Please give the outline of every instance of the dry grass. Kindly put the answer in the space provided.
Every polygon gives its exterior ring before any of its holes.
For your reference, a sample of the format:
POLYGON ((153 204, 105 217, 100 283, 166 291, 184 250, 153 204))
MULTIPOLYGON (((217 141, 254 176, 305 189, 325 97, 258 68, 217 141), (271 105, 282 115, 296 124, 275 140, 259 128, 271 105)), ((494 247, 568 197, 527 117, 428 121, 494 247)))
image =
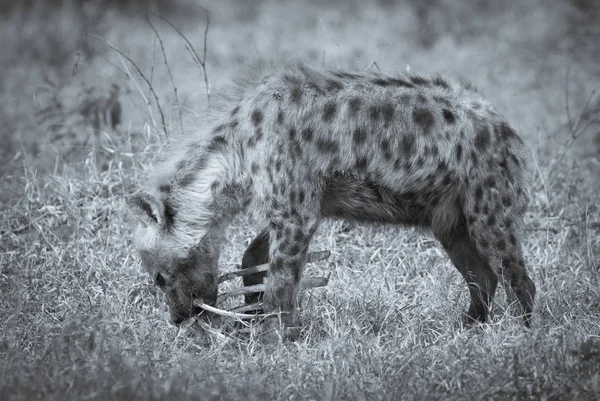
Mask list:
MULTIPOLYGON (((308 275, 317 269, 332 272, 328 287, 309 291, 302 300, 303 335, 297 342, 266 346, 252 336, 233 331, 230 323, 222 331, 193 323, 177 328, 170 326, 163 301, 133 255, 122 197, 143 181, 143 172, 167 141, 154 97, 132 65, 98 41, 86 44, 99 53, 78 59, 74 48, 60 65, 49 59, 27 71, 13 66, 30 64, 32 55, 18 54, 15 37, 2 79, 0 101, 4 140, 9 134, 14 146, 7 150, 0 187, 0 393, 6 400, 166 400, 247 400, 540 399, 591 399, 600 393, 600 211, 598 207, 598 153, 590 144, 595 125, 582 131, 569 129, 583 112, 580 125, 598 117, 598 97, 593 97, 584 113, 584 104, 597 80, 591 68, 561 53, 569 28, 562 8, 512 2, 505 10, 458 8, 448 0, 439 0, 439 7, 427 13, 381 1, 356 13, 353 9, 359 2, 325 4, 266 1, 243 5, 224 0, 212 6, 206 69, 212 92, 243 62, 272 56, 278 46, 331 66, 366 68, 372 61, 385 70, 442 71, 474 82, 522 132, 531 147, 534 171, 532 200, 526 220, 528 266, 539 289, 533 330, 528 330, 504 312, 505 301, 501 290, 491 323, 469 331, 457 325, 468 300, 462 280, 431 235, 385 227, 349 227, 337 221, 322 225, 311 250, 331 249, 330 259, 309 266, 308 275), (118 85, 122 119, 117 128, 81 113, 82 99, 104 106, 113 84, 118 85), (58 103, 60 111, 40 121, 41 110, 58 103), (569 69, 569 86, 566 92, 566 65, 569 69), (72 75, 74 60, 78 60, 76 75, 72 75), (56 132, 73 132, 56 139, 56 132)), ((146 21, 107 11, 111 26, 102 25, 102 37, 132 59, 144 74, 161 102, 167 133, 180 129, 179 109, 184 112, 183 125, 189 126, 207 104, 203 74, 186 51, 184 40, 163 21, 152 19, 156 35, 146 21)), ((231 228, 222 259, 223 271, 234 267, 256 229, 240 217, 231 228)), ((201 53, 204 36, 203 13, 194 18, 170 19, 201 53)), ((3 33, 16 23, 11 17, 1 22, 3 33)), ((74 18, 63 10, 51 18, 74 18)), ((98 106, 95 112, 105 116, 108 110, 98 106)), ((42 38, 36 46, 49 52, 42 38)))

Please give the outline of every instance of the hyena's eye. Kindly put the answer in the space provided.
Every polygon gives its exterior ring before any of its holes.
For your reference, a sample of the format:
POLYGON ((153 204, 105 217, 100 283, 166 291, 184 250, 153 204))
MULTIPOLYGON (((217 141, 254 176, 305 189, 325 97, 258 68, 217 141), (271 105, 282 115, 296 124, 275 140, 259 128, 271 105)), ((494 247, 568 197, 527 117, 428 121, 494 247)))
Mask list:
POLYGON ((162 274, 158 273, 157 272, 154 278, 154 281, 157 286, 162 289, 166 284, 166 282, 162 274))

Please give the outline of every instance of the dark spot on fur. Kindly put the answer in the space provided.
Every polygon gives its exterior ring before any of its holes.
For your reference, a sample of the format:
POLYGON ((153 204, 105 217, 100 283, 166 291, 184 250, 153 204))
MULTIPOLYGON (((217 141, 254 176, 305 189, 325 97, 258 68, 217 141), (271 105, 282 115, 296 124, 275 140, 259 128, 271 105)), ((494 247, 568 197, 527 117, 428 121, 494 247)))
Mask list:
POLYGON ((361 171, 367 170, 366 169, 368 165, 368 159, 365 157, 358 157, 355 164, 356 169, 357 169, 361 171))
POLYGON ((283 258, 279 257, 275 257, 272 262, 270 266, 271 269, 276 270, 282 270, 284 266, 284 262, 283 258))
POLYGON ((290 144, 290 148, 294 155, 299 158, 301 157, 303 152, 302 147, 300 144, 297 140, 292 140, 290 144))
POLYGON ((389 124, 392 120, 394 116, 395 110, 395 108, 393 104, 389 102, 385 102, 381 107, 381 114, 382 114, 385 126, 388 126, 389 124))
POLYGON ((496 244, 497 249, 501 251, 505 251, 506 249, 506 241, 504 239, 500 239, 496 244))
POLYGON ((252 174, 257 174, 258 170, 259 170, 259 166, 258 163, 254 162, 252 162, 251 166, 251 170, 252 174))
POLYGON ((446 98, 442 96, 433 96, 433 98, 435 101, 448 108, 451 108, 452 106, 451 102, 446 98))
POLYGON ((426 79, 423 77, 416 75, 412 75, 410 78, 411 82, 416 85, 425 86, 429 86, 430 82, 426 79))
POLYGON ((339 91, 343 89, 343 84, 340 82, 336 80, 332 79, 327 79, 325 85, 325 89, 328 91, 339 91))
POLYGON ((182 177, 178 180, 178 185, 183 188, 184 188, 190 185, 195 181, 197 176, 195 171, 188 173, 182 177))
POLYGON ((396 86, 409 88, 413 88, 415 86, 414 85, 400 78, 394 77, 390 77, 388 80, 390 83, 396 86))
POLYGON ((520 143, 523 143, 521 139, 516 133, 513 128, 509 126, 507 122, 503 122, 496 126, 496 131, 497 131, 496 135, 501 139, 505 140, 506 141, 517 138, 520 143))
POLYGON ((496 218, 494 214, 490 214, 487 220, 487 225, 490 226, 494 226, 496 223, 496 218))
POLYGON ((172 185, 170 184, 161 184, 159 187, 159 191, 163 193, 170 193, 172 190, 172 185))
POLYGON ((502 199, 502 204, 506 207, 510 207, 512 204, 512 200, 510 196, 503 196, 502 199))
POLYGON ((378 120, 380 116, 381 110, 378 106, 370 106, 369 109, 369 115, 371 119, 371 120, 376 121, 378 120))
POLYGON ((282 161, 281 159, 278 159, 275 165, 275 168, 278 173, 281 171, 282 161))
POLYGON ((418 93, 417 97, 416 98, 416 102, 419 103, 423 104, 427 103, 427 97, 422 93, 418 93))
POLYGON ((486 240, 481 240, 480 244, 482 248, 488 248, 489 246, 489 242, 486 240))
POLYGON ((166 199, 163 203, 164 208, 165 226, 167 230, 171 230, 172 226, 173 228, 175 218, 177 214, 177 212, 174 206, 172 205, 170 200, 166 199))
POLYGON ((290 203, 293 204, 297 203, 296 202, 296 191, 292 190, 291 190, 289 194, 290 203))
POLYGON ((328 139, 323 138, 319 138, 318 140, 317 138, 316 145, 318 150, 324 153, 335 153, 338 151, 339 147, 338 143, 335 141, 328 139))
POLYGON ((349 113, 351 117, 357 115, 358 111, 359 111, 362 104, 362 100, 358 97, 354 97, 350 99, 348 103, 348 107, 349 113))
POLYGON ((460 162, 462 157, 463 152, 463 148, 461 143, 457 143, 456 148, 456 158, 458 162, 460 162))
POLYGON ((388 139, 383 139, 380 144, 381 150, 385 159, 389 161, 392 157, 392 154, 390 150, 390 144, 388 139))
POLYGON ((300 103, 302 96, 302 91, 300 86, 294 86, 291 90, 291 101, 296 104, 300 103))
POLYGON ((452 124, 455 123, 455 117, 453 113, 449 110, 448 109, 444 109, 443 111, 443 115, 445 120, 448 124, 452 124))
POLYGON ((484 124, 480 124, 478 128, 478 131, 475 138, 475 146, 479 151, 483 151, 487 149, 490 143, 490 133, 488 127, 484 124))
POLYGON ((284 114, 283 110, 280 109, 278 112, 277 117, 277 123, 279 124, 283 124, 284 120, 284 114))
POLYGON ((252 148, 255 146, 256 142, 256 141, 255 137, 252 137, 247 140, 247 147, 252 148))
POLYGON ((257 109, 255 109, 252 113, 251 118, 252 124, 256 127, 258 127, 261 123, 263 119, 263 115, 261 111, 257 109))
POLYGON ((220 124, 213 129, 213 133, 216 134, 221 132, 225 129, 227 125, 225 124, 220 124))
POLYGON ((435 119, 431 111, 425 108, 416 107, 413 111, 412 116, 414 123, 419 126, 422 130, 424 135, 428 135, 431 129, 435 123, 435 119))
POLYGON ((337 111, 337 106, 335 102, 334 101, 330 101, 325 104, 322 117, 324 122, 328 122, 330 121, 334 118, 337 111))
POLYGON ((294 141, 296 139, 296 135, 297 131, 296 131, 295 127, 293 127, 289 130, 288 135, 290 140, 294 141))
POLYGON ((402 136, 401 143, 402 150, 405 155, 409 155, 414 151, 415 145, 415 139, 412 135, 408 134, 406 134, 402 136))
POLYGON ((496 185, 496 183, 494 177, 490 176, 489 177, 488 176, 484 182, 484 185, 490 188, 494 188, 496 185))
POLYGON ((432 80, 433 84, 444 88, 447 89, 451 88, 450 87, 449 83, 439 76, 437 76, 432 80))
POLYGON ((239 112, 240 108, 239 104, 238 106, 237 106, 233 109, 231 111, 230 116, 233 117, 239 112))
POLYGON ((471 151, 470 155, 472 162, 473 166, 477 166, 478 162, 478 157, 476 152, 475 151, 471 151))
POLYGON ((305 194, 304 190, 300 190, 299 194, 298 195, 298 203, 300 204, 304 203, 305 198, 305 194))
POLYGON ((481 200, 483 196, 483 189, 481 185, 479 185, 476 190, 475 193, 475 198, 477 202, 481 201, 481 200))
POLYGON ((516 246, 517 240, 514 234, 511 233, 509 237, 509 239, 510 243, 514 246, 515 244, 516 246))
POLYGON ((365 129, 360 127, 358 129, 357 127, 353 133, 353 139, 354 143, 358 145, 363 144, 366 140, 367 134, 365 129))
POLYGON ((236 128, 239 124, 238 120, 231 120, 233 121, 229 122, 229 127, 232 129, 236 128))
POLYGON ((313 129, 309 127, 305 128, 301 131, 302 138, 306 141, 309 142, 312 140, 313 136, 313 129))
POLYGON ((376 78, 371 81, 374 85, 376 85, 385 87, 391 85, 391 83, 389 80, 382 78, 376 78))

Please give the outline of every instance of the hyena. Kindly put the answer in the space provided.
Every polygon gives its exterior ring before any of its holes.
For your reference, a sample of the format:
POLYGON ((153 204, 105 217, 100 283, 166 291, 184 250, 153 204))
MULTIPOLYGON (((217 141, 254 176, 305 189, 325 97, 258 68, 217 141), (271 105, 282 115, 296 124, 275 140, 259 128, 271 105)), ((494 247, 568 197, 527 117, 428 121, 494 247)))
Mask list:
MULTIPOLYGON (((500 277, 509 293, 520 304, 524 321, 529 326, 536 288, 526 272, 519 230, 528 200, 526 181, 526 155, 524 143, 505 119, 472 86, 439 76, 427 77, 410 74, 387 75, 369 72, 347 72, 317 68, 296 59, 253 66, 232 86, 222 101, 209 113, 198 133, 180 144, 157 169, 147 188, 127 197, 127 203, 140 222, 135 237, 143 264, 166 294, 174 323, 199 313, 192 302, 195 297, 213 305, 217 296, 217 264, 226 228, 235 214, 246 210, 266 225, 244 254, 243 266, 269 261, 268 281, 262 299, 265 312, 281 312, 283 325, 293 325, 297 292, 309 244, 323 217, 429 228, 467 283, 471 300, 466 316, 467 323, 485 322, 500 277)), ((247 285, 263 277, 249 277, 247 285)))

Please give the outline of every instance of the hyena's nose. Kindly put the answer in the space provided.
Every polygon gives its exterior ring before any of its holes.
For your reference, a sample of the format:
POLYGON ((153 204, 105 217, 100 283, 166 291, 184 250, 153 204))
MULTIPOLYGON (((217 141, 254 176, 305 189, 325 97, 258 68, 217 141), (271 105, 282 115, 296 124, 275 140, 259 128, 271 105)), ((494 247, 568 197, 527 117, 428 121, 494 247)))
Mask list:
POLYGON ((170 316, 171 323, 177 326, 179 326, 186 318, 180 315, 173 313, 171 313, 170 316))

